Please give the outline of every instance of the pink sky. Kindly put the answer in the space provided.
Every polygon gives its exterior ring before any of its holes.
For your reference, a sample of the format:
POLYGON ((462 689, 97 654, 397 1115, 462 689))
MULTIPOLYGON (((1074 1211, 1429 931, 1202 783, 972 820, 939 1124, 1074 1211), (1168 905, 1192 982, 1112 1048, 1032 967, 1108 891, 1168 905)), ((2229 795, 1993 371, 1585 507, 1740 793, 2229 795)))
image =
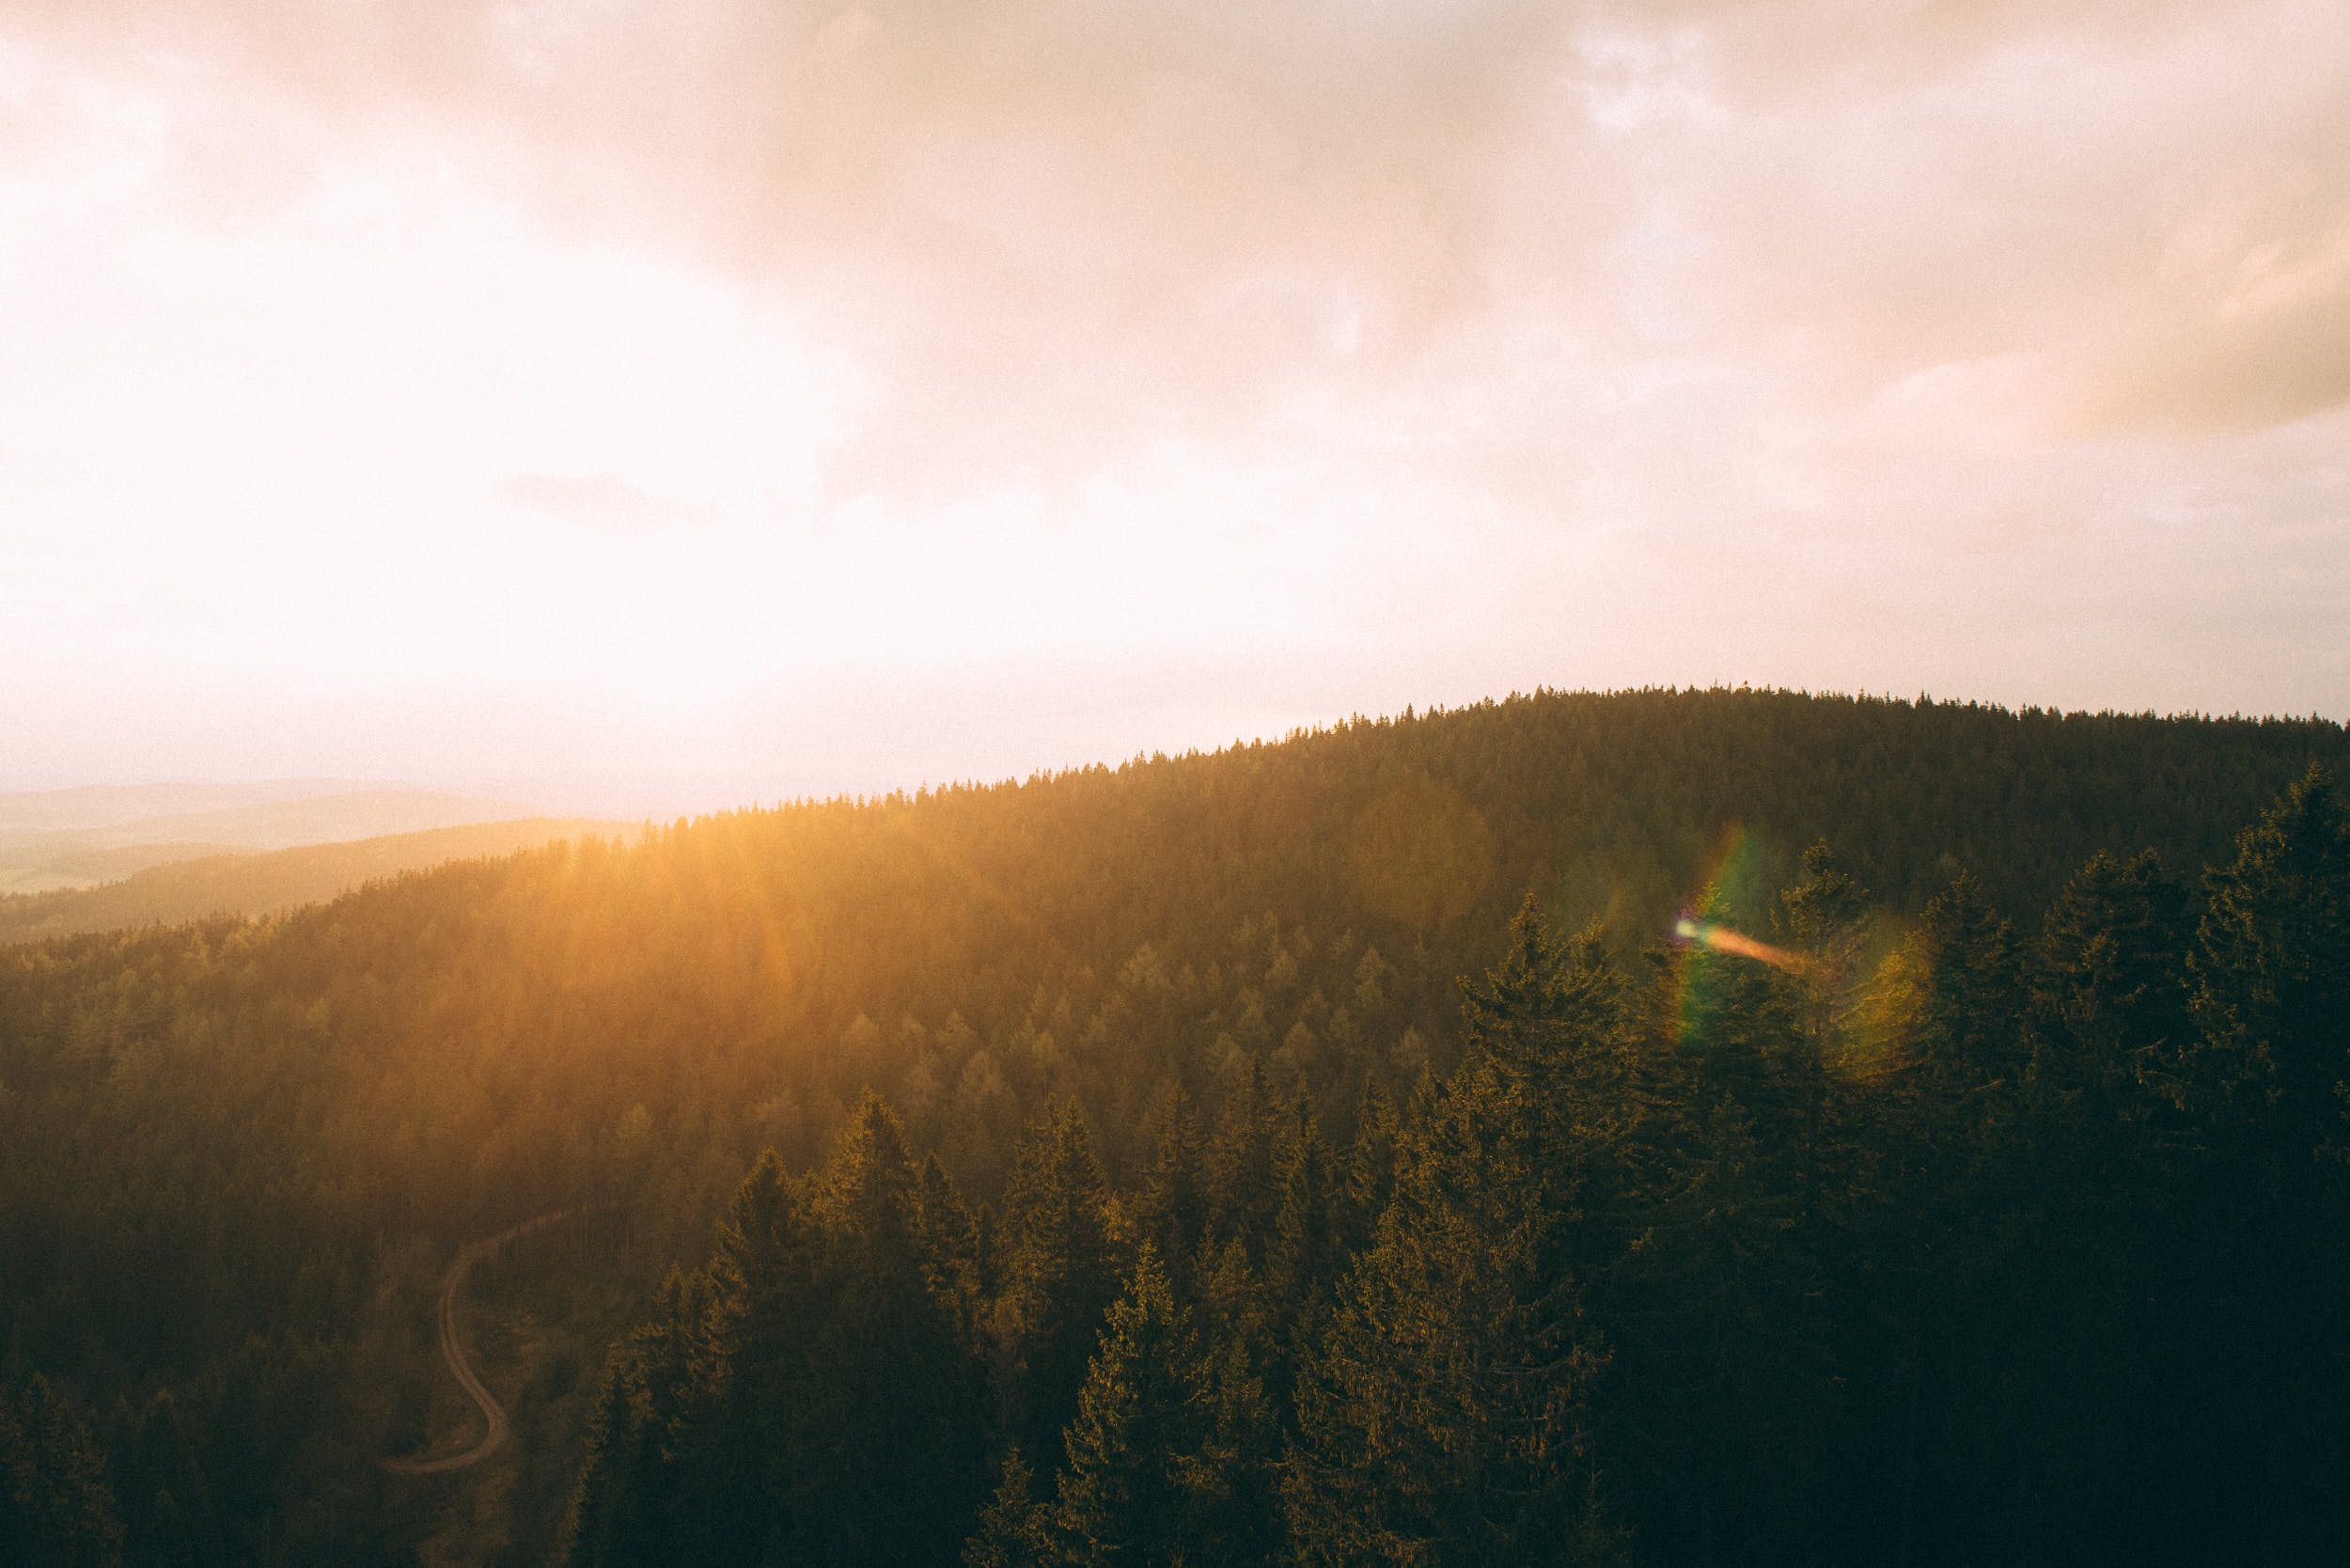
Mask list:
POLYGON ((2074 707, 2350 713, 2350 13, 2337 2, 2236 4, 329 4, 0 0, 0 787, 324 775, 413 779, 603 809, 673 809, 1056 767, 1534 687, 1745 682, 2074 707))

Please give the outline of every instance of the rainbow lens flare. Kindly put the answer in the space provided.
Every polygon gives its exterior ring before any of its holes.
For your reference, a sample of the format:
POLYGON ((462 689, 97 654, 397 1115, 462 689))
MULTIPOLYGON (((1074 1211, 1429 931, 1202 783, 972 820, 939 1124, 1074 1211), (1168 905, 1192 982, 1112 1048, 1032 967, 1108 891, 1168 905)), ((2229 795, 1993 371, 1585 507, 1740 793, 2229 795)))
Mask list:
POLYGON ((1672 932, 1678 946, 1700 948, 1751 959, 1792 972, 1800 972, 1805 964, 1799 955, 1754 939, 1720 923, 1700 921, 1685 912, 1676 921, 1672 932))

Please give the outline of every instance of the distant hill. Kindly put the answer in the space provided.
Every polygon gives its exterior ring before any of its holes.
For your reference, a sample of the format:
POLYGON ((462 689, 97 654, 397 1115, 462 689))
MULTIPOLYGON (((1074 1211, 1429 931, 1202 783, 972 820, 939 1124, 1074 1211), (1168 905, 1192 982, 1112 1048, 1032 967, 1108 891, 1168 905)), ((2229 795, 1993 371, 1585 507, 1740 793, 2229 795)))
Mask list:
POLYGON ((384 781, 323 778, 301 778, 229 784, 164 783, 131 785, 95 785, 38 792, 0 792, 0 842, 11 842, 27 835, 48 831, 92 828, 137 822, 144 819, 180 816, 384 790, 384 781))
POLYGON ((509 822, 546 815, 540 808, 523 802, 326 780, 288 780, 254 785, 152 785, 0 794, 0 892, 45 893, 120 879, 151 866, 229 854, 249 854, 493 822, 509 822))
MULTIPOLYGON (((0 945, 151 924, 174 924, 219 914, 255 916, 328 900, 366 883, 453 861, 497 856, 563 839, 621 836, 628 825, 598 819, 535 818, 462 825, 258 853, 225 853, 200 845, 159 845, 147 848, 198 851, 198 856, 145 867, 124 880, 81 889, 0 896, 0 945)), ((73 862, 102 869, 136 851, 91 851, 73 862)))

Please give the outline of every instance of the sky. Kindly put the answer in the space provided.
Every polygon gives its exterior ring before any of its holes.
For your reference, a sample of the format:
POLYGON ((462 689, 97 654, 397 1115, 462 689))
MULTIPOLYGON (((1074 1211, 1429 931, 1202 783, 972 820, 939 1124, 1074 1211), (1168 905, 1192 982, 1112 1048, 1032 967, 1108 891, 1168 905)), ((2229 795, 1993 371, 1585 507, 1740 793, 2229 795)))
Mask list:
POLYGON ((2350 714, 2350 8, 2339 2, 1328 0, 0 0, 0 788, 326 776, 428 782, 582 809, 664 811, 1002 776, 1534 689, 1742 683, 2090 709, 2350 714))

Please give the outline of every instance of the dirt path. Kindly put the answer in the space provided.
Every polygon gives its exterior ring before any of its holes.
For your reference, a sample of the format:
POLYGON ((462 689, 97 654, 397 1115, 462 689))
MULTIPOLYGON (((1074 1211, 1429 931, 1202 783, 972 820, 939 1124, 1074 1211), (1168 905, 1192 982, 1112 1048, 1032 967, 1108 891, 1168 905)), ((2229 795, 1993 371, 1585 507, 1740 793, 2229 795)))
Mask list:
POLYGON ((471 1450, 431 1461, 387 1458, 379 1461, 383 1467, 395 1473, 412 1475, 438 1474, 468 1467, 488 1457, 508 1441, 512 1428, 505 1411, 478 1376, 466 1354, 460 1330, 458 1309, 471 1266, 483 1256, 500 1249, 520 1236, 580 1212, 567 1209, 537 1216, 492 1236, 472 1241, 460 1248, 444 1279, 437 1309, 440 1345, 448 1367, 462 1388, 479 1407, 487 1424, 483 1436, 471 1450))

